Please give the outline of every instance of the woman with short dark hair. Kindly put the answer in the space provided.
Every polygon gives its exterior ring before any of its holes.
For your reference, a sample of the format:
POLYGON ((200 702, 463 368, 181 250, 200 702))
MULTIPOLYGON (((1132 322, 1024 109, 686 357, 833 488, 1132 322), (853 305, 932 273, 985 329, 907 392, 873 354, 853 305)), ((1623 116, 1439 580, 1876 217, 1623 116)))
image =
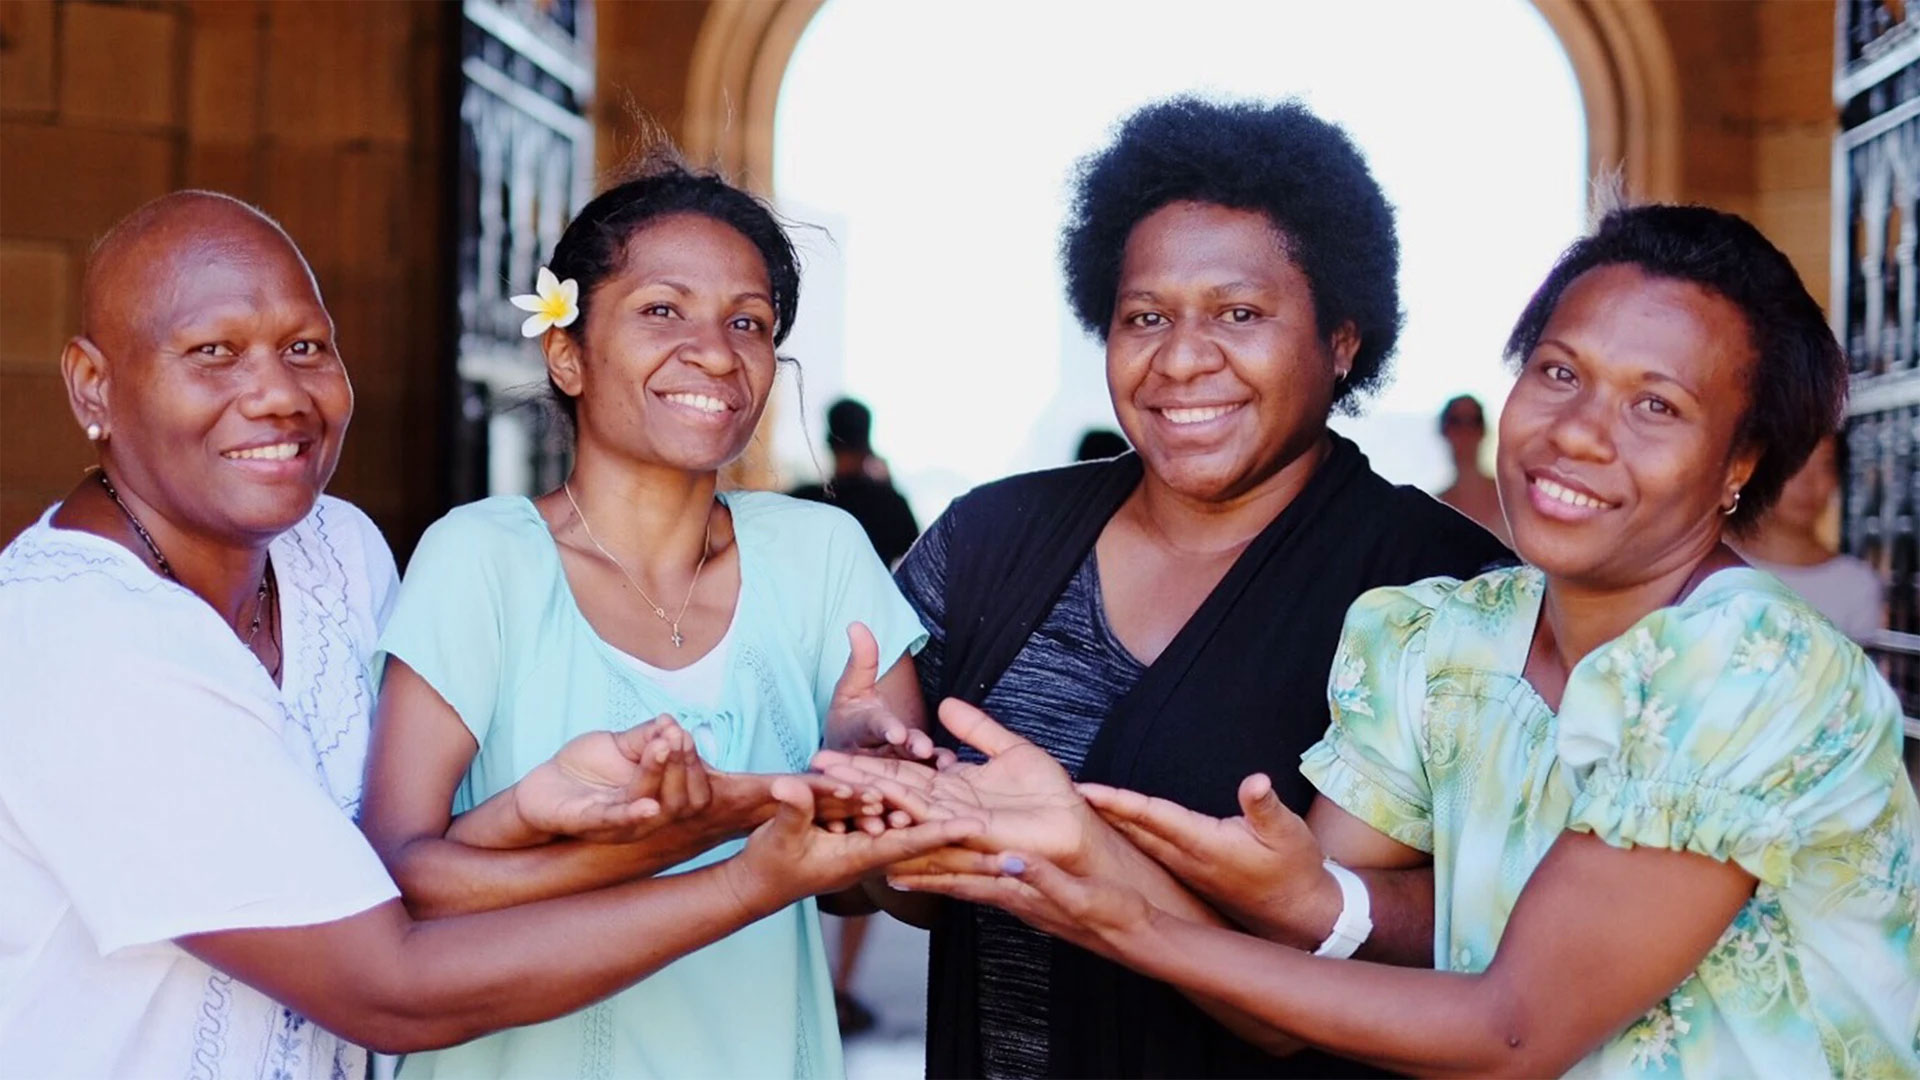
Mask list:
MULTIPOLYGON (((1278 1034, 1416 1075, 1910 1076, 1920 1073, 1920 808, 1901 771, 1899 702, 1861 650, 1777 580, 1745 565, 1724 541, 1760 516, 1840 414, 1847 374, 1840 349, 1787 259, 1744 220, 1702 207, 1650 206, 1616 212, 1564 255, 1521 317, 1508 346, 1520 374, 1502 414, 1498 475, 1522 567, 1370 591, 1349 612, 1329 686, 1333 723, 1302 768, 1321 793, 1414 861, 1431 859, 1436 889, 1434 973, 1339 962, 1155 912, 1128 883, 1072 875, 1038 860, 1016 858, 1024 915, 1139 970, 1245 1011, 1278 1034)), ((1262 844, 1223 842, 1221 823, 1131 792, 1089 786, 1085 796, 1197 890, 1229 909, 1247 902, 1251 868, 1278 865, 1262 844)))
MULTIPOLYGON (((1135 786, 1210 813, 1232 813, 1237 782, 1253 766, 1275 773, 1283 796, 1303 812, 1312 793, 1293 765, 1325 726, 1323 688, 1344 610, 1365 589, 1442 574, 1473 574, 1506 552, 1481 529, 1418 491, 1388 484, 1326 420, 1380 384, 1400 326, 1393 214, 1361 155, 1341 131, 1298 104, 1219 103, 1179 97, 1127 117, 1111 143, 1082 164, 1062 250, 1071 302, 1084 327, 1104 341, 1112 404, 1135 453, 997 482, 960 498, 910 553, 896 575, 932 636, 918 667, 928 703, 953 696, 995 715, 1010 731, 952 701, 941 708, 949 727, 996 756, 941 773, 937 783, 966 785, 992 817, 996 843, 1049 843, 1058 857, 1126 860, 1130 876, 1157 872, 1077 800, 1071 778, 1135 786)), ((957 904, 920 914, 934 919, 929 1075, 1321 1075, 1353 1066, 1313 1054, 1285 1060, 1239 1038, 1175 992, 1055 940, 994 909, 957 904)), ((1419 956, 1430 932, 1423 921, 1378 935, 1367 947, 1419 956)), ((1314 911, 1291 930, 1309 949, 1327 937, 1333 913, 1314 911)), ((936 777, 908 765, 894 776, 936 777)))

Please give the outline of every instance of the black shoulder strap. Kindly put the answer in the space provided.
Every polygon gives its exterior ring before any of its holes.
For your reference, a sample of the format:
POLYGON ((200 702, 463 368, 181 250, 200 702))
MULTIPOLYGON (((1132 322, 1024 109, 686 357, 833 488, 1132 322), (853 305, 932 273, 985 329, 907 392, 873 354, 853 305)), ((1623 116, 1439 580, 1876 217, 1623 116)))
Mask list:
POLYGON ((1110 519, 1136 487, 1143 472, 1138 457, 1130 453, 1115 459, 1030 474, 977 489, 956 503, 946 576, 946 638, 942 693, 979 705, 1009 666, 1060 595, 1110 519))

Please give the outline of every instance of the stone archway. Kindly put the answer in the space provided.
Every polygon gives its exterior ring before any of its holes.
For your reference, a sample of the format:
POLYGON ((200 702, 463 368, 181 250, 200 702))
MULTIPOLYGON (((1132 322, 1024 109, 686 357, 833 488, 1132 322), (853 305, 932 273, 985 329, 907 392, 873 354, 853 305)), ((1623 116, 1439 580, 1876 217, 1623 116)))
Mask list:
POLYGON ((825 0, 761 0, 747 3, 722 2, 711 5, 693 47, 682 134, 685 149, 693 160, 716 162, 739 182, 764 195, 771 195, 775 115, 780 88, 796 43, 825 0))
MULTIPOLYGON (((1587 117, 1590 177, 1620 176, 1627 196, 1640 201, 1674 201, 1681 193, 1679 78, 1670 44, 1649 0, 1532 0, 1564 46, 1578 80, 1587 117)), ((758 192, 771 195, 775 111, 787 64, 805 27, 826 0, 723 1, 710 6, 695 43, 687 87, 683 133, 684 147, 695 160, 712 161, 758 192)))

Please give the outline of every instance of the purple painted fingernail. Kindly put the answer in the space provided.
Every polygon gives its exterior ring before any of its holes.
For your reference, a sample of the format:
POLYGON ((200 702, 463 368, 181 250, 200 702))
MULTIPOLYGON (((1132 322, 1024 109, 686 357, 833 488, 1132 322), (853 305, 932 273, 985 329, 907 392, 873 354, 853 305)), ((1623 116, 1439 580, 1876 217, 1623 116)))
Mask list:
POLYGON ((1001 860, 1001 865, 1003 872, 1009 875, 1018 875, 1024 872, 1026 868, 1026 864, 1023 859, 1013 855, 1005 855, 1001 860))

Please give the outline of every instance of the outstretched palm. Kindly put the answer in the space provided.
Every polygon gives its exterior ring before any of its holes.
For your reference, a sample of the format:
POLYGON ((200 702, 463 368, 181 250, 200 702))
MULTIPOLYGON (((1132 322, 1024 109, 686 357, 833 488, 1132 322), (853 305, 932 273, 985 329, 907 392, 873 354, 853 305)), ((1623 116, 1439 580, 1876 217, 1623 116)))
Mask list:
POLYGON ((1004 728, 984 712, 956 699, 948 699, 939 707, 940 720, 957 738, 987 755, 982 763, 955 763, 938 770, 919 763, 822 751, 815 764, 837 779, 873 782, 889 800, 919 820, 968 818, 980 821, 985 829, 967 843, 978 850, 1026 852, 1077 866, 1087 854, 1097 819, 1063 767, 1042 748, 1004 728))
POLYGON ((826 726, 826 745, 836 751, 885 755, 920 760, 934 759, 937 751, 929 735, 901 719, 879 691, 879 651, 876 639, 865 625, 856 621, 848 626, 849 658, 830 700, 826 726))
POLYGON ((1096 784, 1081 785, 1081 791, 1095 809, 1133 844, 1242 925, 1274 940, 1310 943, 1324 936, 1316 922, 1330 889, 1337 910, 1338 889, 1324 871, 1322 849, 1305 821, 1281 803, 1268 776, 1258 773, 1245 778, 1237 792, 1243 815, 1222 819, 1194 811, 1168 800, 1096 784))

